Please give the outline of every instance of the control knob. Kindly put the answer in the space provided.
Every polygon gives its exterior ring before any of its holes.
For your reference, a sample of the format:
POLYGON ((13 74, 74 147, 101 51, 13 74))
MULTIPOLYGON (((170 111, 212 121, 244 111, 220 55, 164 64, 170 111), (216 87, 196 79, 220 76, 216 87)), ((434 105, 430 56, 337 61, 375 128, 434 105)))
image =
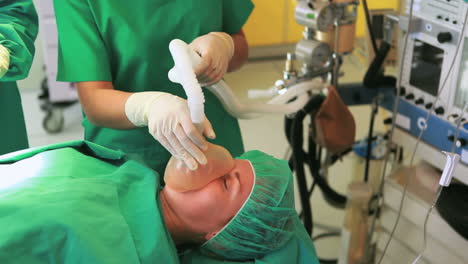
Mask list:
POLYGON ((402 96, 404 96, 406 93, 406 88, 402 86, 401 86, 399 91, 399 95, 402 96))
POLYGON ((440 106, 440 107, 435 108, 434 112, 438 115, 443 115, 445 113, 445 109, 444 108, 440 106))
POLYGON ((407 94, 405 98, 408 100, 413 100, 415 98, 414 94, 410 93, 408 95, 407 94))
MULTIPOLYGON (((456 142, 455 143, 456 147, 458 147, 458 148, 466 146, 467 142, 468 141, 462 138, 458 138, 456 142)), ((454 142, 455 138, 455 136, 454 135, 450 135, 449 137, 448 135, 448 140, 452 142, 454 142)))
POLYGON ((438 39, 439 43, 443 43, 450 42, 452 39, 452 34, 449 32, 439 32, 437 36, 437 41, 438 39))

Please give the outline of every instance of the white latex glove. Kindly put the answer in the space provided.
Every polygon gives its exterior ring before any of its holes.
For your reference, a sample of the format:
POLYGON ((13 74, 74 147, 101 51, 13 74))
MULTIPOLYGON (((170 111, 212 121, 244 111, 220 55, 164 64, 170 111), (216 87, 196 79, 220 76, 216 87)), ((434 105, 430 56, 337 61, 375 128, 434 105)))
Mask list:
POLYGON ((149 133, 158 141, 176 158, 183 161, 189 169, 194 170, 198 169, 198 163, 205 165, 207 160, 203 150, 206 150, 208 146, 203 134, 210 138, 214 138, 215 134, 210 122, 205 118, 201 133, 197 129, 190 119, 190 114, 186 100, 172 94, 161 92, 141 92, 132 94, 127 100, 125 106, 125 112, 128 119, 137 127, 148 126, 149 133))
POLYGON ((224 75, 227 71, 229 63, 234 54, 234 43, 233 39, 229 34, 222 32, 211 32, 211 33, 201 36, 192 41, 189 45, 200 55, 202 60, 195 70, 198 79, 202 86, 208 86, 221 80, 224 75))
POLYGON ((10 54, 7 48, 0 44, 0 78, 2 78, 7 72, 9 68, 10 60, 10 54))

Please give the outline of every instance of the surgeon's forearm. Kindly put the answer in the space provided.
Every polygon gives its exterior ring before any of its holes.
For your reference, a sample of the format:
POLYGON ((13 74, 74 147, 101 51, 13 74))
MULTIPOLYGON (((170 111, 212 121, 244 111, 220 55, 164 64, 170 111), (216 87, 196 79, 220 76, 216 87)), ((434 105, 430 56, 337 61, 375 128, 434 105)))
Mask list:
POLYGON ((248 44, 244 33, 242 29, 241 31, 231 36, 232 37, 234 41, 235 51, 233 56, 229 64, 228 71, 229 72, 231 72, 237 70, 243 66, 247 61, 248 57, 248 44))
POLYGON ((115 90, 111 82, 99 81, 91 81, 89 82, 83 82, 77 83, 80 101, 88 119, 91 123, 97 126, 118 129, 131 129, 135 127, 128 119, 125 113, 125 104, 131 93, 115 90))

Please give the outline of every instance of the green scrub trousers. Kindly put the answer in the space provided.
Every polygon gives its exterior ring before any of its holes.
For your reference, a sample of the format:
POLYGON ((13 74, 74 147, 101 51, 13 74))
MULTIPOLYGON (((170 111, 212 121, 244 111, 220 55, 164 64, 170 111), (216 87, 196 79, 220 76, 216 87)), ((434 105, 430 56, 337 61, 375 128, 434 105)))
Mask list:
POLYGON ((32 0, 2 0, 0 3, 0 44, 7 48, 10 53, 10 67, 8 71, 0 80, 0 155, 28 147, 28 142, 20 95, 15 81, 26 78, 30 69, 34 55, 34 42, 37 35, 38 27, 38 18, 32 0))
POLYGON ((12 153, 0 157, 0 263, 42 264, 57 263, 69 264, 74 263, 99 264, 147 264, 154 263, 175 264, 179 262, 176 248, 165 223, 159 199, 159 175, 139 162, 128 160, 122 152, 114 151, 89 142, 75 141, 12 153))
MULTIPOLYGON (((253 9, 252 0, 143 0, 139 1, 109 0, 54 0, 59 36, 59 56, 58 81, 74 82, 97 81, 108 81, 113 83, 115 89, 128 92, 159 91, 166 92, 185 98, 185 93, 180 85, 170 82, 167 76, 174 64, 168 48, 169 42, 174 39, 181 39, 188 43, 197 37, 215 31, 221 31, 231 34, 239 33, 253 9)), ((162 174, 170 155, 149 133, 146 127, 129 130, 116 130, 93 125, 85 116, 83 123, 85 130, 85 139, 113 149, 119 150, 139 157, 148 165, 162 174)), ((234 157, 244 152, 240 130, 237 120, 228 114, 214 95, 205 89, 205 111, 218 137, 211 142, 226 147, 234 157)))

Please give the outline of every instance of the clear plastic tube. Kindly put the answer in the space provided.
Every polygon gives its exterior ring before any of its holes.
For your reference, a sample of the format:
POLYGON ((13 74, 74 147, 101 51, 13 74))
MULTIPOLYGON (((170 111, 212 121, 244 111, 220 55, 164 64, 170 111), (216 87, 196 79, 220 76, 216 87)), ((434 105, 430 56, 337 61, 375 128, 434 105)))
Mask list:
POLYGON ((178 39, 174 39, 169 43, 169 48, 175 64, 174 68, 169 71, 168 76, 172 82, 180 83, 183 87, 187 96, 187 103, 190 111, 192 122, 196 124, 202 124, 205 118, 204 107, 205 98, 200 85, 193 70, 194 66, 200 62, 200 58, 193 55, 194 51, 184 42, 178 39))
POLYGON ((260 114, 293 114, 303 108, 310 98, 309 94, 306 92, 323 88, 323 83, 320 82, 310 81, 297 84, 289 88, 287 92, 272 99, 269 103, 265 104, 261 103, 257 104, 244 104, 240 102, 229 87, 223 80, 207 88, 211 91, 218 97, 227 111, 235 117, 249 119, 257 117, 260 114), (292 98, 297 97, 294 101, 287 103, 288 99, 294 99, 292 98))
POLYGON ((306 81, 298 83, 288 88, 287 92, 277 96, 269 101, 268 103, 271 104, 284 104, 293 99, 294 97, 305 94, 306 92, 315 90, 317 91, 321 91, 321 90, 324 86, 323 82, 320 78, 316 78, 309 81, 306 81))
MULTIPOLYGON (((311 81, 302 82, 292 86, 285 93, 274 98, 267 104, 263 103, 250 104, 241 103, 232 91, 232 90, 223 80, 211 86, 207 87, 222 103, 227 112, 236 118, 249 119, 258 117, 261 114, 292 114, 300 110, 307 103, 310 98, 309 91, 315 90, 319 90, 324 87, 323 83, 318 78, 311 81), (294 98, 297 98, 291 102, 287 102, 294 98)), ((170 70, 168 75, 170 80, 174 82, 181 83, 187 95, 189 107, 193 123, 202 123, 204 116, 204 111, 203 106, 204 100, 203 93, 194 73, 193 68, 197 66, 201 60, 200 56, 183 41, 176 39, 171 42, 169 47, 175 63, 174 68, 170 70)))
POLYGON ((275 86, 272 87, 267 89, 251 90, 248 91, 248 98, 252 99, 265 98, 269 98, 275 96, 278 92, 278 88, 275 86))

